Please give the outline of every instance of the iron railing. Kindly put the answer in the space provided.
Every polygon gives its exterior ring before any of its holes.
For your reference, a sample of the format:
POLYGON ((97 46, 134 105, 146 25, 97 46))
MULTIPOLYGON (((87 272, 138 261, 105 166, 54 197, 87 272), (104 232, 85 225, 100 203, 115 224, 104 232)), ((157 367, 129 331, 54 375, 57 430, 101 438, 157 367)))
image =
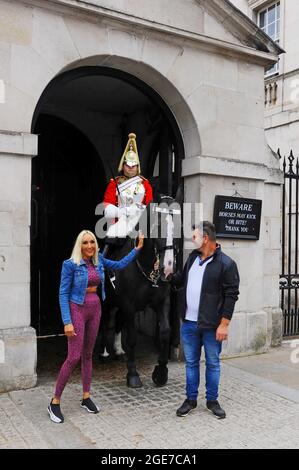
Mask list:
MULTIPOLYGON (((298 296, 299 284, 298 261, 298 247, 299 205, 299 163, 298 158, 295 159, 292 150, 288 158, 284 157, 283 162, 284 183, 282 193, 282 249, 280 282, 279 280, 281 295, 281 307, 283 314, 283 335, 287 337, 299 335, 299 307, 298 296)), ((279 150, 278 151, 279 157, 281 158, 279 150)))

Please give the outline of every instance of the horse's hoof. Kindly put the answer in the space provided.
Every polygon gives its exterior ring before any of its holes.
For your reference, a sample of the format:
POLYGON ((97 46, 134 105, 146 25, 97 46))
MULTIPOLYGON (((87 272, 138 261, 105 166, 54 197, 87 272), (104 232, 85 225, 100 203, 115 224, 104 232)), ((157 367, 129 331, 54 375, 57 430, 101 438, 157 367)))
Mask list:
POLYGON ((139 388, 143 386, 143 385, 140 379, 139 375, 133 375, 127 374, 127 386, 131 388, 139 388))
POLYGON ((165 386, 168 380, 168 369, 165 364, 165 366, 157 365, 154 370, 152 374, 152 379, 155 385, 159 387, 165 386))

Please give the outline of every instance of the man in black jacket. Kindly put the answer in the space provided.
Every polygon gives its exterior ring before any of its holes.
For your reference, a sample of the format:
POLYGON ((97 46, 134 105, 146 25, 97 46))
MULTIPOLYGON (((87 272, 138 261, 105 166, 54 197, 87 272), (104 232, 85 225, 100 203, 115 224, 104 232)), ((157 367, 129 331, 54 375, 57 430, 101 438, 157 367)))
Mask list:
POLYGON ((210 222, 204 221, 199 227, 193 227, 192 240, 196 247, 187 260, 182 273, 175 276, 173 281, 176 286, 183 286, 181 293, 182 306, 181 304, 182 321, 181 333, 186 363, 186 399, 182 405, 177 411, 177 416, 185 416, 197 406, 197 400, 199 384, 200 359, 202 346, 204 347, 206 362, 206 407, 219 418, 225 418, 225 412, 220 406, 218 400, 218 392, 220 377, 220 356, 222 345, 222 341, 228 338, 228 328, 239 293, 239 275, 236 263, 221 251, 220 245, 216 243, 216 233, 214 225, 210 222))

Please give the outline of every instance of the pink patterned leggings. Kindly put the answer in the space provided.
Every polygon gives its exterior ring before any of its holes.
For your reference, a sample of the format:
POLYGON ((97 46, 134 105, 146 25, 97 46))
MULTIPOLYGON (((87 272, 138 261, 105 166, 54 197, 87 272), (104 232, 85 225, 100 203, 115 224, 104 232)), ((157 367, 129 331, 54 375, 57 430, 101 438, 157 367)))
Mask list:
POLYGON ((55 397, 60 398, 72 372, 81 358, 81 372, 82 376, 83 392, 89 392, 90 388, 92 373, 92 356, 94 347, 98 332, 101 314, 101 306, 99 298, 96 293, 87 293, 83 306, 70 302, 71 313, 72 321, 76 335, 72 337, 68 338, 68 355, 60 370, 55 389, 55 397))

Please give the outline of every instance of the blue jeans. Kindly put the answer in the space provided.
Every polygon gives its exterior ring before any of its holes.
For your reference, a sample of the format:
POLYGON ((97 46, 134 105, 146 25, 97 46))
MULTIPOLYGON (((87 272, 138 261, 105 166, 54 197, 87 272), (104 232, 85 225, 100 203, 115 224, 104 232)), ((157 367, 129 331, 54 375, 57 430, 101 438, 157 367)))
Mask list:
POLYGON ((193 400, 197 400, 200 377, 200 361, 202 345, 204 347, 206 362, 206 399, 210 401, 217 400, 220 378, 220 355, 223 343, 216 340, 216 330, 200 330, 198 327, 196 322, 184 321, 181 328, 181 333, 186 363, 186 394, 188 399, 193 400))

